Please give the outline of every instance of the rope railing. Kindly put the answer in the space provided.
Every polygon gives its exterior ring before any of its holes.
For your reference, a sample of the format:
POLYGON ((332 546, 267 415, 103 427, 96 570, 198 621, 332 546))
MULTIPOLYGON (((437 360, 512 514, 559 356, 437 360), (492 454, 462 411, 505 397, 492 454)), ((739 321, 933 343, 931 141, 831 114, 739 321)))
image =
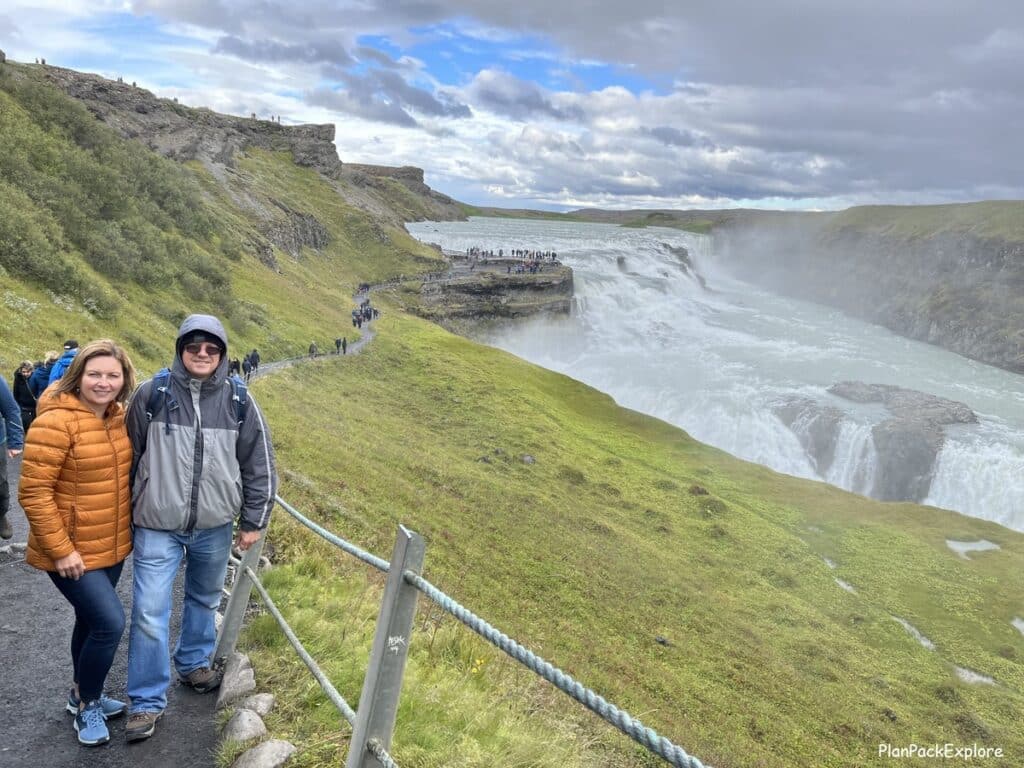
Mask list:
POLYGON ((698 759, 687 754, 684 750, 628 714, 619 709, 591 690, 489 624, 417 574, 408 571, 403 574, 406 581, 414 586, 441 608, 456 618, 473 631, 586 707, 634 740, 678 768, 709 768, 698 759))
POLYGON ((284 618, 261 582, 251 568, 247 567, 243 570, 251 580, 253 586, 260 595, 267 610, 274 618, 291 645, 305 664, 333 704, 340 712, 350 725, 355 723, 356 713, 336 689, 304 647, 284 618))
MULTIPOLYGON (((711 768, 675 744, 500 631, 422 577, 418 572, 422 565, 423 539, 401 527, 391 561, 386 561, 337 536, 309 519, 277 495, 274 499, 287 513, 315 533, 354 557, 389 574, 359 708, 354 711, 337 691, 299 641, 250 565, 244 559, 237 569, 258 593, 290 643, 332 702, 354 729, 346 768, 381 765, 387 768, 399 768, 387 751, 393 728, 415 610, 415 594, 421 593, 477 634, 581 704, 642 746, 677 768, 711 768), (366 762, 370 754, 377 763, 366 762)), ((243 611, 229 602, 227 611, 224 632, 229 638, 225 645, 229 652, 233 650, 243 611)), ((244 555, 255 564, 259 559, 259 550, 255 547, 244 555)))
POLYGON ((390 565, 387 561, 371 554, 337 536, 304 516, 278 495, 274 497, 278 504, 288 512, 291 516, 326 540, 364 562, 384 572, 388 572, 390 565))

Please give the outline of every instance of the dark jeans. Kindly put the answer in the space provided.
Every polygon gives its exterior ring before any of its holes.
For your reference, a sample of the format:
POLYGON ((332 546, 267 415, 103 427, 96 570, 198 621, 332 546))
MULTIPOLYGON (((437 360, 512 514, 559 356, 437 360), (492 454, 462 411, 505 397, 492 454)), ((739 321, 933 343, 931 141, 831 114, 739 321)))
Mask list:
POLYGON ((4 517, 7 513, 9 508, 9 487, 7 475, 7 443, 0 443, 0 518, 4 517))
POLYGON ((125 627, 125 611, 115 590, 124 562, 106 568, 87 571, 77 581, 62 577, 55 572, 47 572, 52 581, 74 608, 76 620, 71 640, 71 650, 75 681, 78 685, 80 700, 88 702, 99 698, 125 627))

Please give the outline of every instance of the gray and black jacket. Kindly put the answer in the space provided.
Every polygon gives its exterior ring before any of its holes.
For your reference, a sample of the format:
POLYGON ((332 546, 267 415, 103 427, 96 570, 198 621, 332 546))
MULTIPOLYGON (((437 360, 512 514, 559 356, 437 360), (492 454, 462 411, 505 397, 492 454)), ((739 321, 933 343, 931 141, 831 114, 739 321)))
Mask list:
POLYGON ((179 340, 198 329, 224 340, 225 348, 214 375, 203 381, 192 379, 181 361, 179 343, 168 384, 168 390, 150 422, 146 413, 154 380, 145 381, 132 397, 126 420, 134 454, 132 466, 132 501, 134 525, 147 528, 177 531, 214 528, 239 517, 241 531, 263 530, 267 526, 277 490, 275 459, 267 425, 250 392, 244 422, 237 424, 232 385, 227 380, 227 335, 219 321, 211 316, 193 315, 186 320, 179 332, 179 340))

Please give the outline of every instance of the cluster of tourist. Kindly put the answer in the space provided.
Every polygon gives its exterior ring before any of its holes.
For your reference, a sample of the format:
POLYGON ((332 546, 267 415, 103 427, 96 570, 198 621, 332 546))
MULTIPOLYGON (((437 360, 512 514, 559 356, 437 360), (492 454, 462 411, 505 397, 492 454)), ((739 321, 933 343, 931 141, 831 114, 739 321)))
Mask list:
POLYGON ((228 375, 243 377, 245 382, 248 383, 259 368, 260 358, 259 352, 254 349, 245 355, 241 361, 236 358, 229 360, 228 367, 228 375))
POLYGON ((478 259, 501 259, 508 258, 529 261, 546 261, 553 262, 557 261, 557 253, 553 250, 546 250, 515 248, 507 251, 501 247, 496 251, 492 249, 485 249, 476 245, 465 250, 465 257, 471 260, 478 259))
POLYGON ((364 322, 369 322, 379 317, 379 310, 371 305, 371 299, 367 298, 362 300, 358 306, 351 311, 352 323, 353 327, 360 328, 364 322))
MULTIPOLYGON (((92 746, 109 742, 108 719, 126 714, 125 739, 136 742, 151 736, 166 707, 172 663, 180 683, 204 694, 220 686, 222 672, 212 657, 216 638, 215 620, 232 545, 242 552, 257 542, 267 527, 277 488, 274 452, 267 423, 245 385, 228 373, 228 336, 219 319, 198 313, 185 319, 173 341, 173 364, 136 388, 136 372, 124 346, 104 338, 82 345, 69 338, 62 353, 46 352, 38 362, 24 361, 15 372, 13 391, 0 376, 0 538, 12 538, 6 462, 24 452, 17 495, 29 525, 25 562, 44 572, 74 610, 74 627, 71 637, 71 678, 67 698, 58 705, 74 715, 73 726, 80 744, 92 746), (126 627, 128 631, 127 701, 107 695, 104 685, 126 627), (182 624, 172 651, 169 626, 175 577, 185 562, 182 624), (127 557, 132 556, 132 593, 130 615, 115 591, 127 557)), ((259 366, 259 354, 253 349, 239 366, 259 366)))

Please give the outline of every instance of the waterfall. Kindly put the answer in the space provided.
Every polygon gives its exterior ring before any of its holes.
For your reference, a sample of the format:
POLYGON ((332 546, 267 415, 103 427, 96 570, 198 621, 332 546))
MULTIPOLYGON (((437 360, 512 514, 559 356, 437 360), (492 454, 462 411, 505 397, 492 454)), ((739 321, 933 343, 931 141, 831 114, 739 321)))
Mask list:
POLYGON ((575 295, 571 317, 533 319, 486 331, 481 340, 605 391, 621 404, 677 424, 699 440, 784 473, 822 480, 859 493, 869 493, 880 479, 881 464, 871 428, 887 417, 881 406, 870 407, 832 397, 827 389, 837 381, 849 380, 898 386, 965 403, 979 415, 980 423, 946 428, 946 440, 936 459, 926 502, 1024 530, 1024 403, 1020 376, 961 358, 945 350, 899 337, 887 330, 843 315, 837 310, 772 294, 729 272, 717 258, 711 237, 665 228, 630 229, 608 224, 555 221, 475 218, 468 221, 407 225, 411 234, 457 251, 470 247, 556 250, 561 261, 574 269, 575 295), (779 403, 794 399, 826 411, 826 418, 809 413, 784 421, 778 414, 779 403))

